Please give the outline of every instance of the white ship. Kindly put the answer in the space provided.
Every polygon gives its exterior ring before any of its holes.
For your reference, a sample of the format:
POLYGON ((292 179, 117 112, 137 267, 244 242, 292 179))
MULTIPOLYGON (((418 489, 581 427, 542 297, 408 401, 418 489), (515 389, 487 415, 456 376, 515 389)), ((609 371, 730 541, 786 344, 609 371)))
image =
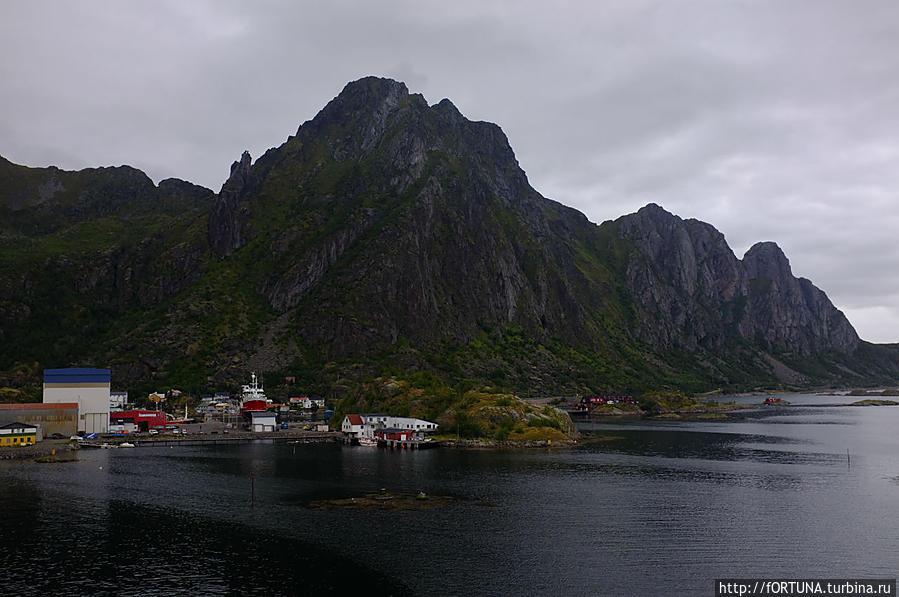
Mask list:
POLYGON ((259 382, 255 372, 251 372, 251 383, 242 386, 241 397, 241 410, 266 410, 268 401, 263 388, 259 382))

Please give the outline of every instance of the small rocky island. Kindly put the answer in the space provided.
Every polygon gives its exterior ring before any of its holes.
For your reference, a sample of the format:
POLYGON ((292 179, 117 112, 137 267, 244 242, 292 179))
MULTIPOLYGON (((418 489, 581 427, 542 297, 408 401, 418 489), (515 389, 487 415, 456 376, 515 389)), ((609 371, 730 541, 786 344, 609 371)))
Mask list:
POLYGON ((453 502, 454 498, 447 496, 430 495, 423 492, 413 493, 390 493, 385 488, 376 493, 371 493, 356 497, 314 500, 308 502, 304 505, 309 509, 328 510, 367 510, 400 511, 427 510, 445 506, 453 502))

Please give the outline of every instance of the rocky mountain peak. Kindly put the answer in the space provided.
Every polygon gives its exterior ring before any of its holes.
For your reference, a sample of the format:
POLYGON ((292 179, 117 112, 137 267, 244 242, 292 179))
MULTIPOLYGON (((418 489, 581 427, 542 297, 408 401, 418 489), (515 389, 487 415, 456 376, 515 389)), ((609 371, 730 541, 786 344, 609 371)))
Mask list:
POLYGON ((410 96, 406 84, 392 79, 372 76, 368 76, 348 83, 333 101, 329 102, 328 107, 338 107, 350 111, 357 111, 371 108, 380 109, 387 113, 398 108, 405 97, 410 96))
POLYGON ((222 258, 228 256, 247 241, 250 212, 249 203, 243 199, 247 192, 251 171, 251 155, 245 150, 238 161, 233 162, 228 180, 223 184, 222 188, 213 205, 208 222, 208 231, 209 241, 217 257, 222 258))
POLYGON ((223 185, 221 192, 238 193, 244 188, 249 177, 252 158, 249 152, 246 149, 242 154, 239 160, 232 163, 229 177, 223 185))
POLYGON ((466 120, 465 118, 454 104, 449 99, 445 98, 432 107, 433 110, 446 121, 452 123, 460 123, 466 120))
POLYGON ((776 243, 769 241, 756 243, 746 252, 742 261, 750 279, 765 278, 775 280, 787 279, 793 276, 790 264, 788 259, 782 250, 776 243))

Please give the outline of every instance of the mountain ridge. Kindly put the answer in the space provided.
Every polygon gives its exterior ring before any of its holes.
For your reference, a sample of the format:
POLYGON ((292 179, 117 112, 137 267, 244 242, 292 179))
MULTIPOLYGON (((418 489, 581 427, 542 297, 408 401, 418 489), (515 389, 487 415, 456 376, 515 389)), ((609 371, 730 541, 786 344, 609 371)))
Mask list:
POLYGON ((131 170, 34 172, 0 161, 0 230, 6 251, 0 270, 6 288, 0 296, 0 336, 27 348, 0 351, 0 369, 28 359, 60 365, 85 362, 111 364, 121 384, 175 383, 196 387, 217 387, 241 381, 249 368, 298 378, 311 389, 338 399, 376 401, 371 379, 410 376, 439 394, 453 387, 492 387, 506 391, 547 393, 674 388, 690 390, 843 383, 875 383, 897 378, 899 363, 894 348, 862 342, 844 315, 808 280, 794 277, 785 254, 774 243, 758 243, 738 260, 720 232, 700 220, 684 220, 653 204, 612 221, 594 224, 578 211, 541 196, 528 182, 503 131, 495 124, 469 121, 446 99, 432 105, 397 81, 368 77, 351 83, 293 135, 255 160, 244 151, 218 194, 183 181, 141 182, 131 170), (36 287, 49 294, 63 280, 65 315, 53 315, 36 287), (76 340, 79 325, 88 328, 89 350, 76 340), (47 194, 60 200, 58 212, 47 211, 47 194), (34 249, 36 255, 22 256, 15 241, 34 249))

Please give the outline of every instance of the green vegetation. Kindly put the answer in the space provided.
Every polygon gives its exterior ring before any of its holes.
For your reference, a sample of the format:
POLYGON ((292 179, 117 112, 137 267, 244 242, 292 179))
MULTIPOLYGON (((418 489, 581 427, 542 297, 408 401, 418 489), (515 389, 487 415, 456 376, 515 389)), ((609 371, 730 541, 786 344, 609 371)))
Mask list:
POLYGON ((462 438, 523 441, 558 440, 570 439, 575 436, 576 432, 567 414, 551 406, 539 407, 528 403, 514 396, 506 394, 495 394, 478 391, 469 391, 464 394, 461 399, 450 407, 445 415, 437 420, 443 431, 456 432, 457 437, 462 438))
POLYGON ((857 401, 850 404, 850 406, 888 406, 899 405, 899 402, 891 400, 879 399, 867 399, 865 400, 857 401))
POLYGON ((743 407, 735 402, 722 403, 714 400, 705 400, 675 392, 650 392, 643 395, 639 400, 639 408, 644 415, 662 418, 676 418, 672 415, 680 416, 685 414, 696 413, 698 419, 712 419, 725 418, 723 414, 716 412, 710 413, 706 411, 731 410, 743 407))

